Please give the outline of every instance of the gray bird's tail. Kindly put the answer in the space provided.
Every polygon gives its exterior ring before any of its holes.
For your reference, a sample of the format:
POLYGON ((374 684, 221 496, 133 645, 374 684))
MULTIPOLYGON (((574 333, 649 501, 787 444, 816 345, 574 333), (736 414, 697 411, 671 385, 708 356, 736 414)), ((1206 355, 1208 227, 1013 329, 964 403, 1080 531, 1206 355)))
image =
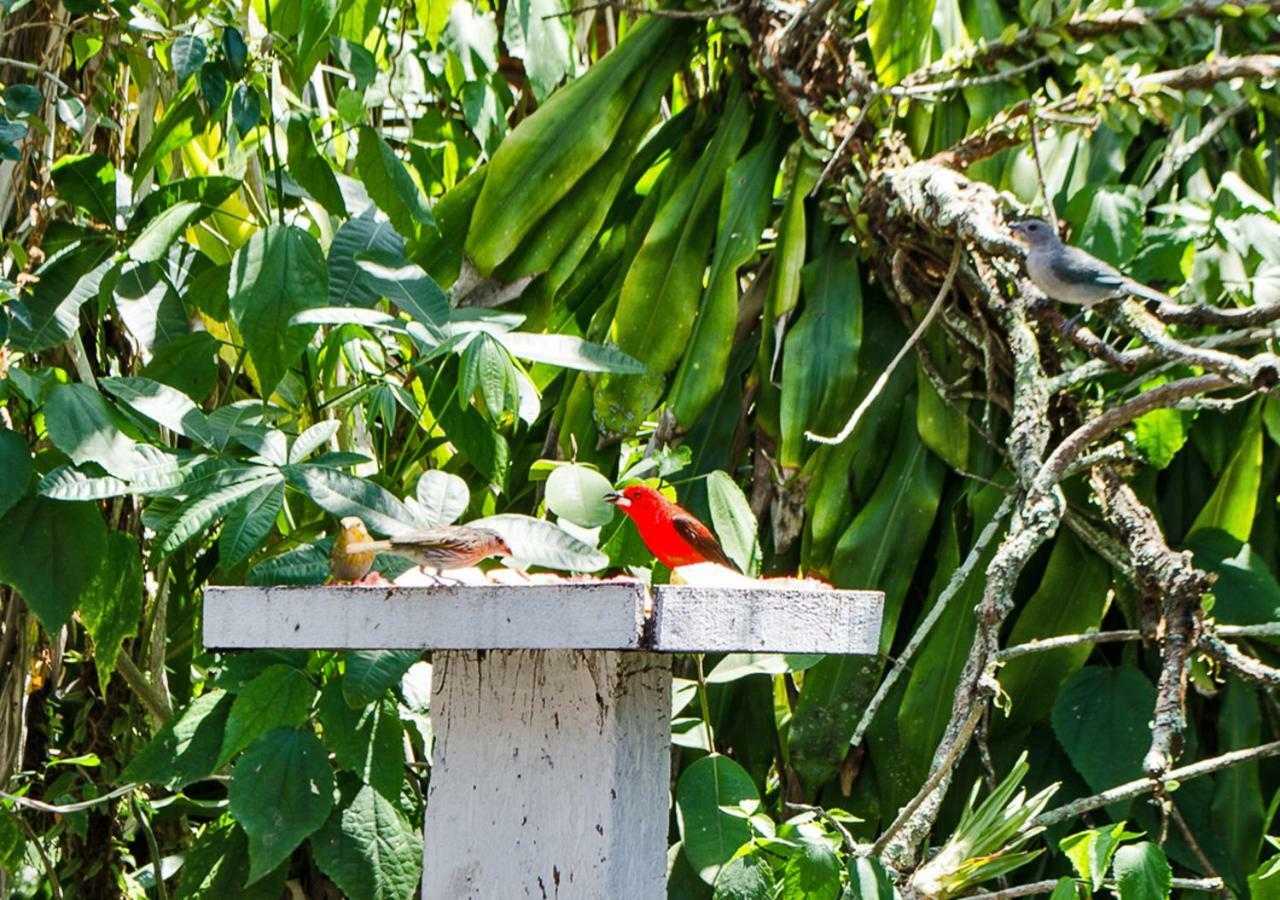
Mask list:
POLYGON ((1122 291, 1133 296, 1153 301, 1161 304, 1173 302, 1170 296, 1127 277, 1122 284, 1122 291))

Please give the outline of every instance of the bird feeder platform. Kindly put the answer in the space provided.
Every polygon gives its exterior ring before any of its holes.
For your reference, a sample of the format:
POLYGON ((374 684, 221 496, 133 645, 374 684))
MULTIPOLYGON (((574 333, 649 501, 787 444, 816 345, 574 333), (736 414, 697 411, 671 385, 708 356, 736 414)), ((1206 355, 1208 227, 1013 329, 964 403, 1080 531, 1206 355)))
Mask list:
POLYGON ((613 900, 658 900, 666 897, 671 745, 671 652, 875 654, 878 646, 883 597, 879 592, 833 590, 765 580, 741 586, 647 586, 630 580, 516 585, 213 587, 205 592, 203 637, 208 649, 433 650, 431 716, 434 745, 424 836, 423 900, 442 898, 609 898, 613 900))

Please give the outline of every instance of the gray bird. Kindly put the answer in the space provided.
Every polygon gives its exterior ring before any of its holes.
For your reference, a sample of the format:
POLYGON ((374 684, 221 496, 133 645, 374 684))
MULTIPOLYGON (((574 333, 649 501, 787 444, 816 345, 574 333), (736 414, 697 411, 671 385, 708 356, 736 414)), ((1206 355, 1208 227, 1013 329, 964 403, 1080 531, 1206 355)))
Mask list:
POLYGON ((1030 219, 1013 223, 1010 227, 1014 234, 1027 245, 1026 268, 1032 282, 1050 298, 1061 302, 1089 307, 1112 298, 1129 295, 1162 303, 1171 302, 1169 297, 1126 276, 1112 266, 1081 249, 1064 244, 1052 227, 1041 219, 1030 219))

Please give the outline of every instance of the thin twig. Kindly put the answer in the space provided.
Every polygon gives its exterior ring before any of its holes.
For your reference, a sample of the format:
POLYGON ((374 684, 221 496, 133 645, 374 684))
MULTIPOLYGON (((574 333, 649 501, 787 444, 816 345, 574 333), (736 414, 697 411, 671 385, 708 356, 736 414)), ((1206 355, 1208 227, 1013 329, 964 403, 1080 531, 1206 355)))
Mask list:
POLYGON ((1010 646, 998 651, 995 656, 1001 663, 1034 653, 1087 645, 1115 642, 1136 641, 1142 639, 1142 633, 1136 629, 1069 634, 1034 640, 1010 646))
POLYGON ((1102 792, 1076 800, 1041 814, 1032 824, 1047 826, 1073 819, 1087 812, 1121 801, 1131 799, 1154 790, 1162 784, 1172 781, 1182 782, 1251 761, 1280 755, 1280 740, 1250 748, 1234 751, 1174 769, 1168 770, 1162 779, 1143 777, 1114 787, 1102 792))
POLYGON ((933 303, 915 330, 875 382, 841 431, 836 436, 822 436, 810 431, 805 432, 805 437, 817 443, 831 445, 840 444, 851 434, 866 411, 879 396, 899 363, 921 338, 941 308, 943 302, 950 292, 958 270, 963 248, 961 243, 957 242, 954 247, 952 259, 943 282, 933 303))
POLYGON ((1059 234, 1059 225, 1056 212, 1052 200, 1049 196, 1039 151, 1035 107, 1028 107, 1028 125, 1031 151, 1043 202, 1054 234, 1059 234))
POLYGON ((130 783, 107 793, 99 797, 74 803, 56 805, 22 796, 0 791, 0 797, 17 805, 47 813, 64 815, 89 809, 133 792, 139 788, 138 784, 130 783))
POLYGON ((1208 122, 1194 138, 1179 146, 1174 147, 1165 157, 1157 171, 1141 189, 1141 198, 1144 205, 1150 205, 1160 194, 1168 183, 1183 166, 1213 140, 1231 119, 1251 106, 1249 100, 1242 100, 1221 112, 1208 122))
MULTIPOLYGON (((1008 900, 1040 894, 1052 893, 1059 883, 1059 879, 1051 879, 996 891, 967 895, 965 900, 1008 900)), ((1207 891, 1221 890, 1223 882, 1218 878, 1198 879, 1174 877, 1172 881, 1172 887, 1182 890, 1207 891)))
POLYGON ((37 74, 45 78, 62 89, 65 93, 77 96, 77 92, 51 72, 37 64, 8 57, 0 57, 0 64, 37 74))

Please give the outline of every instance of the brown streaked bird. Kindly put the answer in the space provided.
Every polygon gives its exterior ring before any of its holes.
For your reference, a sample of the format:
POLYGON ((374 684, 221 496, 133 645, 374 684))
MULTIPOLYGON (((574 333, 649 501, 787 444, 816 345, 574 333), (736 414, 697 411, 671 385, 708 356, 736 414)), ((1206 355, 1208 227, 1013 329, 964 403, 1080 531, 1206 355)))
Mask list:
POLYGON ((340 519, 340 530, 332 546, 330 554, 330 581, 334 583, 353 583, 359 581, 369 574, 376 555, 376 550, 353 550, 353 546, 362 546, 373 540, 363 520, 355 516, 349 516, 340 519))
POLYGON ((489 529, 460 526, 443 526, 424 530, 405 532, 385 540, 369 541, 352 545, 348 549, 354 552, 390 552, 410 559, 422 568, 425 573, 432 569, 437 577, 444 570, 469 567, 489 557, 512 555, 511 550, 501 535, 489 529))

